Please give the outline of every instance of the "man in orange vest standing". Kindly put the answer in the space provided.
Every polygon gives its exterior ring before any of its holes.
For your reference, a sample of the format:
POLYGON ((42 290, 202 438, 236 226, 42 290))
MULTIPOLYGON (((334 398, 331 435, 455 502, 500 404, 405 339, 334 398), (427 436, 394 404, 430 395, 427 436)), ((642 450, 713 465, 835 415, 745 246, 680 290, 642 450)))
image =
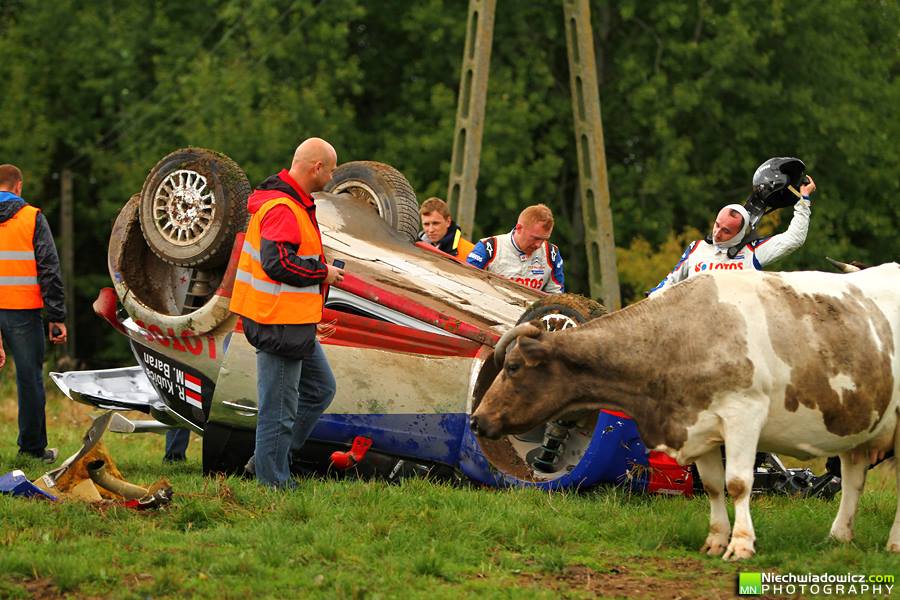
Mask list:
POLYGON ((266 179, 248 198, 248 210, 251 216, 239 262, 230 309, 241 316, 246 339, 256 348, 257 362, 258 413, 254 462, 256 478, 262 484, 278 488, 294 488, 290 467, 290 455, 303 446, 319 417, 330 404, 336 392, 336 381, 316 336, 317 325, 322 319, 325 295, 328 285, 342 280, 344 271, 325 262, 312 192, 321 191, 331 179, 337 160, 336 151, 327 141, 310 137, 297 147, 290 168, 266 179))
POLYGON ((57 252, 49 225, 40 210, 26 203, 22 198, 23 177, 19 168, 4 163, 0 168, 0 336, 4 340, 15 363, 18 399, 19 455, 37 458, 46 463, 53 463, 59 454, 56 448, 47 448, 43 363, 45 354, 41 308, 46 310, 49 339, 53 344, 63 344, 67 338, 64 294, 57 252))

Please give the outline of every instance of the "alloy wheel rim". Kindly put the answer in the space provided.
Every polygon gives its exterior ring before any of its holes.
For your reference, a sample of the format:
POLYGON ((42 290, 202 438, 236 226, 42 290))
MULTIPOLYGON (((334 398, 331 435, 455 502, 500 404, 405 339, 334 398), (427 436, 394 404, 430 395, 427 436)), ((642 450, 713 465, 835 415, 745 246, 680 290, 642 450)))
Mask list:
POLYGON ((208 185, 207 178, 195 171, 183 169, 169 174, 158 187, 154 196, 152 206, 155 226, 159 234, 169 242, 177 246, 188 246, 197 242, 205 236, 211 228, 216 214, 217 201, 215 195, 208 185))

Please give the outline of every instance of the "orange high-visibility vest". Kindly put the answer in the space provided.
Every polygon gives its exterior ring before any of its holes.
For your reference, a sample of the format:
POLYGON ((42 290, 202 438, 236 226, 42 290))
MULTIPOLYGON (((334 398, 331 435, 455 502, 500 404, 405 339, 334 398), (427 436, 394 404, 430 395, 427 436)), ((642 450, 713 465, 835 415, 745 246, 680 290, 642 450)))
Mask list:
POLYGON ((297 253, 302 258, 315 258, 324 262, 323 250, 318 232, 305 210, 289 198, 276 198, 265 203, 251 218, 239 260, 230 306, 231 311, 263 324, 309 324, 321 322, 324 303, 323 284, 318 284, 302 287, 297 287, 272 280, 263 270, 260 257, 262 220, 271 209, 279 205, 287 206, 293 213, 300 228, 300 246, 297 253))
POLYGON ((37 266, 33 242, 39 209, 26 204, 10 219, 0 224, 0 309, 38 309, 44 306, 37 275, 37 266))
POLYGON ((457 255, 455 257, 459 262, 466 263, 468 254, 474 249, 474 245, 472 242, 461 237, 461 231, 457 230, 454 240, 454 247, 457 251, 457 255))

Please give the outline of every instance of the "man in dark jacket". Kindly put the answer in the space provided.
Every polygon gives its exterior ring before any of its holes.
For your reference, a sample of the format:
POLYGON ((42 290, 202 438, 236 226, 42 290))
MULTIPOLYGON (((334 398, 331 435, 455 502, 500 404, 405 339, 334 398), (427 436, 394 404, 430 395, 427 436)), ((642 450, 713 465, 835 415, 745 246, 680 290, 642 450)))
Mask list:
POLYGON ((452 221, 448 205, 442 200, 432 196, 422 204, 419 211, 423 230, 419 233, 419 240, 430 244, 443 252, 453 256, 459 261, 464 263, 469 253, 474 247, 473 243, 462 237, 462 232, 458 225, 452 221))
POLYGON ((53 463, 59 454, 56 448, 47 448, 43 363, 45 354, 41 308, 46 310, 49 341, 60 345, 67 339, 64 293, 57 252, 49 226, 41 211, 22 200, 23 177, 21 171, 13 165, 3 163, 0 167, 0 333, 15 363, 18 399, 19 455, 37 458, 47 463, 53 463))
POLYGON ((317 326, 321 321, 327 285, 343 280, 343 270, 326 264, 312 194, 323 189, 331 179, 337 160, 335 149, 323 139, 309 138, 296 149, 290 168, 268 178, 248 198, 248 207, 251 217, 240 258, 230 308, 241 317, 246 340, 257 349, 258 412, 255 453, 252 465, 259 483, 278 488, 293 487, 290 469, 290 455, 302 447, 319 417, 330 404, 336 392, 335 379, 316 336, 317 326))

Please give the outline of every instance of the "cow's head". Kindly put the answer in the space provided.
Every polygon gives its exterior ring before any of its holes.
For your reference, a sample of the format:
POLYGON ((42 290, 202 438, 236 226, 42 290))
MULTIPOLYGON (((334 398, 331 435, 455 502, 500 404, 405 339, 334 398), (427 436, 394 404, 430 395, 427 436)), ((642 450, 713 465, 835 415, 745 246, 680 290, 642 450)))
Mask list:
POLYGON ((495 360, 502 365, 502 369, 470 418, 471 429, 479 436, 495 439, 505 434, 525 432, 566 412, 577 395, 578 386, 568 362, 561 353, 563 346, 556 337, 568 335, 571 331, 548 332, 538 327, 536 323, 526 323, 517 326, 505 334, 495 347, 495 360))

